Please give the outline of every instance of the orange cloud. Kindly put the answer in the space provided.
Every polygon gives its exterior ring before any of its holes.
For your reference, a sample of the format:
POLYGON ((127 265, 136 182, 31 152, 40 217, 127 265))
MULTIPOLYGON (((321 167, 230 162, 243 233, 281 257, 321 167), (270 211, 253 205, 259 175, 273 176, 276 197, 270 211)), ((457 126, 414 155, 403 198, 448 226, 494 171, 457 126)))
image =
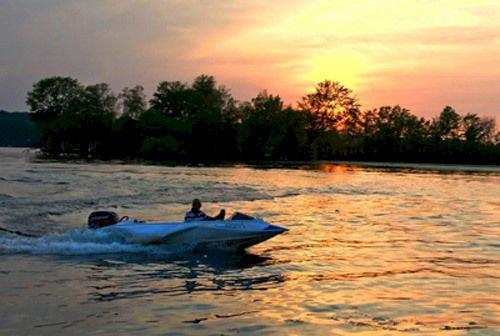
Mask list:
POLYGON ((366 109, 386 104, 401 104, 422 115, 435 115, 445 104, 453 105, 460 113, 473 112, 499 116, 500 112, 499 90, 500 86, 500 3, 495 0, 447 0, 435 1, 363 0, 352 2, 331 0, 303 1, 156 1, 134 0, 107 1, 89 0, 84 2, 47 0, 43 2, 11 2, 0 4, 0 18, 6 29, 1 32, 2 50, 0 57, 0 101, 4 104, 1 108, 23 106, 25 93, 33 82, 42 77, 57 74, 74 76, 86 83, 107 81, 117 90, 124 86, 143 84, 151 94, 159 80, 189 81, 200 73, 213 74, 221 84, 226 84, 238 99, 245 100, 255 96, 259 90, 266 89, 293 104, 317 82, 326 79, 336 80, 355 90, 366 109))
POLYGON ((243 78, 281 93, 292 103, 317 82, 327 78, 339 81, 357 91, 366 107, 398 103, 409 107, 422 114, 436 114, 444 105, 449 104, 474 112, 480 109, 490 115, 500 112, 500 102, 498 98, 494 99, 492 91, 500 86, 500 17, 500 4, 493 1, 442 1, 438 2, 360 1, 353 3, 330 1, 317 1, 307 5, 295 5, 295 10, 273 13, 263 13, 259 25, 251 23, 223 36, 216 34, 198 47, 199 60, 210 59, 214 62, 206 67, 222 77, 234 81, 238 78, 243 78))

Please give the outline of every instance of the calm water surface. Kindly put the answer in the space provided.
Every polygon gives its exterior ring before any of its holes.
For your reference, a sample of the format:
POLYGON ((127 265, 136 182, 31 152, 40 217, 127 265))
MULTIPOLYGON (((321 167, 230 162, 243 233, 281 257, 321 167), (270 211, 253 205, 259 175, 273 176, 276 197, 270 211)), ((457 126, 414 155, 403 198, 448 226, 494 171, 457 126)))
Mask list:
POLYGON ((42 235, 42 238, 24 238, 0 232, 0 335, 100 334, 175 335, 267 334, 286 335, 372 334, 487 335, 500 334, 500 169, 461 167, 457 170, 399 169, 324 164, 300 169, 205 168, 102 164, 44 163, 30 161, 30 154, 18 149, 0 149, 0 226, 42 235), (262 217, 269 221, 290 228, 289 232, 239 254, 226 251, 191 252, 123 244, 100 237, 84 229, 87 214, 94 209, 112 209, 120 214, 147 220, 180 220, 193 197, 201 197, 206 212, 214 214, 223 206, 230 213, 236 210, 262 217))

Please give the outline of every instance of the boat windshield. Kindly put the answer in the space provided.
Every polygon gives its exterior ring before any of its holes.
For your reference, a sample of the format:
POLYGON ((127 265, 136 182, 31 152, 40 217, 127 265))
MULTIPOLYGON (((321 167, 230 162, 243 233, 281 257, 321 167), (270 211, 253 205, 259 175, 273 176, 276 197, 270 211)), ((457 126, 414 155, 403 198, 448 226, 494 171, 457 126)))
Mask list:
POLYGON ((235 212, 231 217, 230 220, 252 220, 255 218, 250 216, 239 212, 235 212))

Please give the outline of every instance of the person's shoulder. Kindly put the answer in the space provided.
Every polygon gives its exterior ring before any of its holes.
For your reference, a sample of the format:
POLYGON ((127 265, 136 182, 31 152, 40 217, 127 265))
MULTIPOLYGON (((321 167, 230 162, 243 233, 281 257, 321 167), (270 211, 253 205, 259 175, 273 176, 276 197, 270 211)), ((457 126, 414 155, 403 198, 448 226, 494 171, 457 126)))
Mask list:
POLYGON ((187 211, 185 215, 187 217, 195 217, 197 214, 194 212, 190 210, 191 211, 187 211))

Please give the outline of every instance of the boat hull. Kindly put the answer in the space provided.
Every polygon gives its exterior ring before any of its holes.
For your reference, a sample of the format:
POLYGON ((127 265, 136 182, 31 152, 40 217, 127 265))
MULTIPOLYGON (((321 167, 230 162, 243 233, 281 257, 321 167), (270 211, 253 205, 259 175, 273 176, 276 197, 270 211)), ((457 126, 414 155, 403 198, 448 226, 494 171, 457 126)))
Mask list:
POLYGON ((122 222, 99 229, 119 238, 124 240, 128 243, 139 244, 193 245, 200 246, 224 246, 237 249, 244 249, 267 240, 288 230, 287 229, 273 225, 261 220, 253 219, 255 220, 235 220, 197 221, 180 223, 160 222, 140 222, 131 220, 122 222))

